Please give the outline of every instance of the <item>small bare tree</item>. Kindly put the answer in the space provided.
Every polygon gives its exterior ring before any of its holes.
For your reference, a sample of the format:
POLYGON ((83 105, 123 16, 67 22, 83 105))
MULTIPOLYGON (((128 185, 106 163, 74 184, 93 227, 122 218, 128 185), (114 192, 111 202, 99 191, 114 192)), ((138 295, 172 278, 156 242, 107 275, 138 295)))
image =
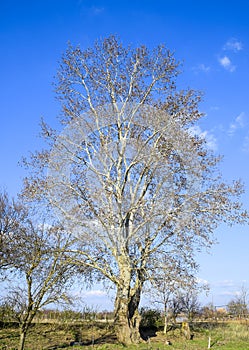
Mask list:
POLYGON ((243 285, 241 288, 240 292, 228 303, 227 308, 229 315, 230 315, 234 317, 242 318, 247 317, 249 312, 248 305, 248 289, 243 285))
MULTIPOLYGON (((120 342, 127 344, 140 341, 138 306, 145 281, 152 278, 158 261, 166 254, 173 261, 176 254, 184 259, 192 256, 195 249, 212 244, 212 233, 220 222, 241 223, 248 219, 239 200, 243 189, 240 182, 225 184, 216 170, 220 157, 213 154, 207 147, 205 139, 193 134, 191 127, 202 115, 197 107, 202 95, 192 90, 176 91, 176 78, 179 73, 179 64, 172 53, 162 45, 150 51, 144 45, 136 48, 125 47, 113 35, 101 41, 97 41, 93 48, 83 50, 79 47, 69 46, 63 57, 56 82, 58 97, 62 103, 62 124, 65 128, 61 134, 43 123, 43 134, 49 142, 48 149, 35 153, 26 164, 31 173, 25 180, 23 195, 30 200, 50 203, 78 241, 76 264, 90 267, 98 280, 107 280, 116 286, 115 313, 116 334, 120 342)), ((168 264, 168 274, 173 278, 174 272, 168 264)))
POLYGON ((4 194, 5 202, 4 208, 5 218, 4 244, 2 245, 1 256, 3 269, 2 274, 8 276, 8 282, 4 281, 7 293, 2 302, 8 307, 9 315, 13 319, 19 323, 20 337, 19 350, 23 350, 27 333, 31 324, 39 309, 52 303, 63 302, 69 302, 67 291, 71 284, 72 280, 75 275, 75 269, 73 265, 69 263, 66 252, 72 244, 71 235, 67 235, 61 226, 56 225, 36 224, 27 216, 22 215, 22 222, 18 221, 20 212, 14 213, 17 207, 22 213, 27 211, 21 208, 20 203, 18 206, 9 200, 6 194, 4 194))
POLYGON ((157 279, 153 284, 152 288, 150 292, 152 295, 152 303, 156 304, 160 307, 159 308, 163 307, 164 327, 164 334, 166 334, 168 330, 168 326, 171 314, 170 305, 175 292, 175 288, 177 288, 177 282, 173 280, 168 281, 164 279, 157 279))
POLYGON ((180 293, 178 297, 181 305, 182 312, 186 315, 188 322, 192 322, 195 317, 200 314, 201 307, 200 304, 198 297, 198 288, 197 288, 193 285, 191 289, 188 288, 188 289, 180 293))
POLYGON ((13 318, 19 323, 20 329, 20 339, 19 350, 24 349, 24 344, 27 333, 30 326, 39 309, 51 304, 70 301, 67 291, 71 284, 72 280, 75 275, 73 266, 68 263, 65 252, 69 247, 69 241, 59 227, 47 227, 43 224, 40 228, 34 227, 30 221, 22 230, 20 236, 15 237, 15 243, 10 247, 15 254, 15 257, 10 266, 12 269, 12 280, 8 287, 8 294, 4 301, 11 307, 13 318))
POLYGON ((14 235, 18 230, 21 222, 25 220, 27 216, 27 212, 26 208, 16 201, 10 198, 6 191, 1 191, 0 194, 0 273, 11 264, 11 258, 13 255, 10 248, 10 243, 13 241, 14 235))
POLYGON ((174 260, 169 260, 166 254, 161 261, 158 261, 158 264, 155 269, 155 273, 152 280, 149 283, 145 289, 145 294, 149 296, 151 302, 156 305, 163 310, 164 322, 164 334, 168 333, 167 332, 169 321, 173 316, 174 320, 176 316, 182 309, 182 304, 178 301, 177 305, 173 306, 174 300, 175 303, 180 290, 186 290, 190 288, 190 286, 194 287, 196 284, 195 274, 197 267, 192 259, 186 260, 188 259, 177 260, 175 255, 174 260), (172 275, 167 274, 170 268, 172 272, 172 275))

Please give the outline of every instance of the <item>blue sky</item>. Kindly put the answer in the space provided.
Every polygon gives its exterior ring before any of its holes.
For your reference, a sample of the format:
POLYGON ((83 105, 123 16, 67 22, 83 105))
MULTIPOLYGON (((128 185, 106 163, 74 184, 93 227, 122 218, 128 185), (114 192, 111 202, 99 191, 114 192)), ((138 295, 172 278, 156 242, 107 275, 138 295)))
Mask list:
MULTIPOLYGON (((85 48, 92 45, 95 39, 116 33, 125 44, 131 43, 135 45, 144 44, 151 47, 164 42, 175 54, 176 58, 183 61, 183 72, 179 81, 179 87, 190 87, 204 92, 204 100, 200 107, 206 115, 200 123, 197 130, 208 138, 210 147, 225 157, 221 165, 224 178, 228 180, 240 178, 244 181, 247 190, 243 198, 245 205, 249 209, 249 2, 240 0, 221 1, 131 0, 35 0, 1 0, 0 5, 0 40, 1 44, 0 67, 0 97, 1 101, 0 116, 1 127, 0 148, 0 186, 5 188, 14 196, 20 189, 22 176, 26 173, 17 164, 20 159, 41 146, 42 142, 38 137, 40 116, 54 126, 58 125, 56 117, 59 113, 59 106, 55 99, 52 84, 61 55, 66 50, 68 40, 85 48)), ((220 243, 212 248, 210 255, 204 252, 197 257, 201 267, 199 278, 209 282, 211 290, 204 302, 212 301, 215 305, 224 305, 239 291, 242 284, 249 288, 249 227, 241 226, 230 227, 222 226, 214 233, 220 243)), ((97 290, 87 294, 89 302, 98 305, 101 309, 111 305, 106 300, 105 294, 97 290)))

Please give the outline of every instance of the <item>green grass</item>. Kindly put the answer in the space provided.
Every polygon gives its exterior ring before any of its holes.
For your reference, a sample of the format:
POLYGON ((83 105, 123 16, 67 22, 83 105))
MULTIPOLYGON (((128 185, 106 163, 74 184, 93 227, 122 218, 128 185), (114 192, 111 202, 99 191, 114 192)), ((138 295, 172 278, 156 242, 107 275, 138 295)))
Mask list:
MULTIPOLYGON (((228 350, 249 350, 249 322, 235 322, 218 323, 209 323, 195 324, 192 330, 194 335, 193 340, 185 340, 181 334, 179 326, 169 332, 166 337, 162 332, 157 332, 156 336, 152 337, 140 344, 127 347, 117 344, 112 328, 102 323, 94 327, 89 324, 62 325, 56 324, 36 324, 31 328, 27 338, 25 350, 53 350, 57 349, 72 350, 90 350, 94 349, 103 350, 161 350, 165 349, 186 350, 200 350, 208 348, 208 340, 211 336, 211 349, 228 350), (69 346, 74 341, 81 341, 85 346, 69 346), (165 344, 165 340, 170 340, 172 344, 171 347, 165 344)), ((7 325, 0 329, 0 350, 12 350, 17 349, 19 336, 18 327, 7 325)))

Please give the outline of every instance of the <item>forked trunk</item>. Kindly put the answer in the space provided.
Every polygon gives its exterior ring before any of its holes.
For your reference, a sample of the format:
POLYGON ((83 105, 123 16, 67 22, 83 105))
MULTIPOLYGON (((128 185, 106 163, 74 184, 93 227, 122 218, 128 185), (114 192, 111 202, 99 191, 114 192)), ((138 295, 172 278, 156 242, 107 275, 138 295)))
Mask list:
POLYGON ((139 329, 140 320, 140 316, 138 310, 140 300, 141 292, 140 287, 135 290, 128 285, 124 287, 117 290, 117 294, 115 302, 115 331, 118 341, 124 345, 128 345, 134 343, 138 343, 141 339, 139 329))
POLYGON ((26 338, 28 331, 29 328, 34 317, 35 313, 34 313, 29 310, 28 319, 24 320, 22 324, 19 325, 19 345, 18 350, 23 350, 26 338))

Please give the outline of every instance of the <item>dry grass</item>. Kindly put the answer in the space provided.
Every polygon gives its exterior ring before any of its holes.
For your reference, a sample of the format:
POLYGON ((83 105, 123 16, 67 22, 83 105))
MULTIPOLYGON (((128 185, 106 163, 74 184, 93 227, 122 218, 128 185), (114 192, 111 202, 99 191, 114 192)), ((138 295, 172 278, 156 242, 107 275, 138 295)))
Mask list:
MULTIPOLYGON (((156 336, 152 336, 142 343, 137 345, 133 345, 125 349, 130 350, 160 350, 164 349, 187 350, 198 350, 207 349, 208 343, 208 338, 211 337, 211 349, 228 350, 244 350, 249 349, 249 321, 239 322, 213 323, 199 323, 194 325, 193 330, 194 337, 193 340, 185 340, 181 334, 179 326, 171 330, 166 336, 161 332, 157 332, 156 336), (170 346, 166 344, 167 339, 171 341, 172 345, 170 346)), ((74 350, 119 350, 124 349, 124 346, 117 344, 112 327, 102 323, 97 325, 85 324, 39 324, 35 325, 31 328, 27 338, 25 350, 53 350, 57 349, 74 350)), ((17 327, 10 326, 0 329, 0 350, 13 350, 17 348, 19 335, 17 327)))

